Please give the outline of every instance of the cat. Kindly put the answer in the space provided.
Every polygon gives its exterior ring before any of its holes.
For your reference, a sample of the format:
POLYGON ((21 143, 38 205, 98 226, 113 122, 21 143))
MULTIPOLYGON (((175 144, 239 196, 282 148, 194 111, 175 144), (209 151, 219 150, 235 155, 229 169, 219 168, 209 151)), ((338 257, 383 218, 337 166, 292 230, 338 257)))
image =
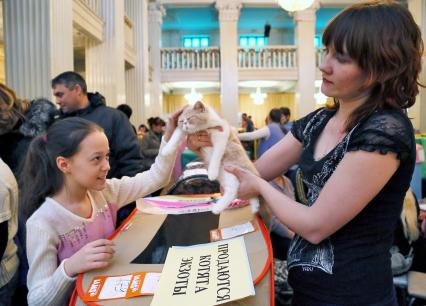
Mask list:
MULTIPOLYGON (((232 200, 236 198, 239 185, 238 179, 232 174, 224 170, 225 164, 234 165, 247 170, 257 175, 260 175, 248 157, 234 129, 212 109, 198 100, 193 107, 189 106, 184 109, 178 120, 178 125, 169 141, 159 153, 166 156, 174 153, 183 139, 188 134, 193 134, 199 131, 206 130, 210 136, 213 147, 201 147, 201 156, 208 167, 208 178, 211 180, 218 180, 223 189, 223 196, 213 205, 212 212, 218 214, 229 206, 232 200)), ((259 198, 253 198, 249 200, 253 214, 259 211, 259 198)))

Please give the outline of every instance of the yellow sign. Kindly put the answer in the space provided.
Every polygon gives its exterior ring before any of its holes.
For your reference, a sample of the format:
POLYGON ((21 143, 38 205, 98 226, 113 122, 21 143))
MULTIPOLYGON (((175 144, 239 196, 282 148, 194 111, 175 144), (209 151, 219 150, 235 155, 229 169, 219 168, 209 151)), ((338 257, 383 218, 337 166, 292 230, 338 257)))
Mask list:
POLYGON ((206 306, 217 305, 244 298, 255 294, 253 283, 243 236, 233 239, 211 243, 203 244, 187 247, 173 247, 169 249, 157 289, 155 292, 151 306, 162 306, 166 305, 183 306, 193 305, 202 306, 206 306))

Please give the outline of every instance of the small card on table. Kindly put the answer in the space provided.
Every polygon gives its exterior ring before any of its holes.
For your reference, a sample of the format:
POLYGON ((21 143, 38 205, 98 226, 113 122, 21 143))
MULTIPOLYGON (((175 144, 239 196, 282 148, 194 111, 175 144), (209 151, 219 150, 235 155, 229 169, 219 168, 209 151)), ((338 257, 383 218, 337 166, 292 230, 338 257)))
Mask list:
POLYGON ((210 241, 218 241, 226 239, 228 239, 236 237, 255 231, 255 226, 253 222, 254 221, 250 221, 245 223, 229 227, 227 227, 219 229, 215 229, 210 231, 210 241))
POLYGON ((97 276, 93 278, 89 287, 84 296, 84 301, 88 302, 92 302, 111 299, 128 298, 146 295, 153 295, 157 287, 160 276, 160 273, 148 272, 136 272, 131 274, 115 276, 97 276))

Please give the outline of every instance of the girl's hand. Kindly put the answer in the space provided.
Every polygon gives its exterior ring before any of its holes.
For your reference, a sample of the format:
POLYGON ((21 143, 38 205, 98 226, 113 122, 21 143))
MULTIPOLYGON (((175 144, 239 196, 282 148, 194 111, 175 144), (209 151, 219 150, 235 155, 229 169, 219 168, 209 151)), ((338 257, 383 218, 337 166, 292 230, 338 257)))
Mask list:
POLYGON ((103 268, 109 265, 113 257, 115 250, 113 249, 114 243, 113 241, 105 239, 99 239, 89 243, 82 248, 72 256, 65 261, 64 266, 65 271, 68 276, 73 277, 80 273, 86 272, 94 269, 103 268))
POLYGON ((210 135, 206 132, 208 131, 200 131, 196 133, 188 135, 187 138, 187 144, 188 148, 194 152, 199 155, 201 154, 201 148, 204 147, 214 146, 212 145, 210 135))
POLYGON ((180 115, 181 115, 183 111, 187 106, 186 106, 182 108, 181 108, 173 114, 169 116, 167 125, 166 130, 163 137, 166 142, 168 142, 171 136, 176 128, 178 124, 178 119, 180 115))
POLYGON ((256 197, 259 195, 260 185, 263 180, 256 175, 246 170, 230 165, 226 165, 225 168, 226 171, 235 175, 240 183, 238 191, 238 199, 248 199, 256 197))

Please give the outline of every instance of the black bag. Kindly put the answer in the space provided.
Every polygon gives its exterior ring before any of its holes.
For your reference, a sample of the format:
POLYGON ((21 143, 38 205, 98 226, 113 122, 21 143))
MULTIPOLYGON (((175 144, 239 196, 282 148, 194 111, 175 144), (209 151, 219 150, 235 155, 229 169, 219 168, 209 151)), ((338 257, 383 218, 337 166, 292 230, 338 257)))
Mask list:
POLYGON ((216 181, 210 181, 208 178, 207 171, 203 162, 191 162, 186 165, 184 170, 182 174, 178 179, 169 189, 165 194, 172 195, 202 194, 209 194, 216 193, 220 192, 220 184, 216 181))

